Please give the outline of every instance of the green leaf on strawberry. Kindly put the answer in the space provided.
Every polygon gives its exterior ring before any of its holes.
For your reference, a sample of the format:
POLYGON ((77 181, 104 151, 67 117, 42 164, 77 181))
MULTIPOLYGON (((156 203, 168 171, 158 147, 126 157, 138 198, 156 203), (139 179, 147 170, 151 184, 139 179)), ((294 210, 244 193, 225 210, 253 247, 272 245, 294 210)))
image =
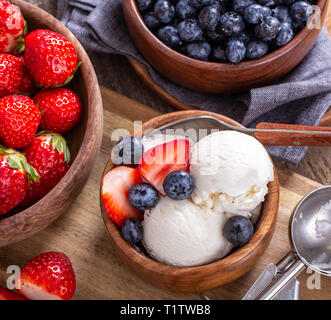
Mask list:
POLYGON ((22 169, 22 164, 16 160, 16 159, 12 157, 8 157, 8 160, 7 160, 9 167, 15 169, 20 169, 18 170, 22 169))
POLYGON ((70 152, 67 146, 67 144, 64 138, 59 134, 54 134, 54 136, 52 138, 51 143, 52 147, 55 147, 57 151, 61 154, 63 153, 65 162, 69 162, 70 160, 70 152))
POLYGON ((23 36, 26 36, 28 33, 28 25, 26 20, 24 18, 24 23, 23 36))
POLYGON ((39 181, 40 176, 36 170, 28 163, 24 155, 11 149, 7 149, 0 147, 0 154, 8 155, 7 160, 8 166, 13 169, 22 170, 26 172, 28 182, 30 185, 31 179, 35 182, 39 181))
POLYGON ((28 181, 30 185, 31 179, 31 177, 33 181, 36 182, 40 179, 40 176, 36 170, 27 162, 23 162, 23 164, 24 168, 27 173, 28 181))
POLYGON ((17 44, 13 51, 13 53, 14 55, 19 56, 23 54, 25 50, 25 41, 24 37, 20 37, 17 41, 17 44))
POLYGON ((73 74, 67 78, 67 79, 63 85, 65 86, 65 85, 69 84, 75 75, 78 70, 80 66, 83 62, 81 61, 80 60, 77 64, 76 68, 73 74))
POLYGON ((0 146, 0 154, 8 154, 8 149, 7 151, 4 147, 0 146))

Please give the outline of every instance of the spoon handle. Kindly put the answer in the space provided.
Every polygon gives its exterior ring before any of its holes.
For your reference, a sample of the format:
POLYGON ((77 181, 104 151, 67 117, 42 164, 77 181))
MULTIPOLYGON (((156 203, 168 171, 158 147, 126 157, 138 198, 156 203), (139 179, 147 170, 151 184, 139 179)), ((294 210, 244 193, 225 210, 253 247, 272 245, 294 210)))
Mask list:
POLYGON ((286 270, 273 282, 256 297, 256 300, 271 300, 284 286, 288 284, 290 280, 291 280, 305 269, 305 264, 299 259, 298 259, 286 270))
POLYGON ((256 129, 258 129, 253 135, 264 145, 285 146, 331 146, 331 127, 319 127, 311 126, 295 125, 272 123, 264 123, 262 122, 257 125, 256 129), (258 130, 263 128, 263 132, 258 130))

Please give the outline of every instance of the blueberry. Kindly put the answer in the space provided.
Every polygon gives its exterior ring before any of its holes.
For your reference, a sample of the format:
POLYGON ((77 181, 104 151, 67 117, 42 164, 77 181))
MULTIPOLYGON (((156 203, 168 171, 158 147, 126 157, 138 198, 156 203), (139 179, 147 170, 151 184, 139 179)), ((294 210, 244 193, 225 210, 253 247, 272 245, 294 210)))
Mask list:
POLYGON ((195 8, 198 9, 200 9, 211 4, 214 1, 212 0, 188 0, 189 4, 195 8))
POLYGON ((250 37, 249 34, 245 33, 247 32, 243 32, 238 35, 229 39, 230 40, 238 40, 244 42, 246 44, 250 41, 250 37))
POLYGON ((305 26, 305 23, 303 22, 293 21, 292 23, 292 27, 295 33, 297 33, 301 31, 305 26))
POLYGON ((184 55, 187 55, 186 50, 186 44, 183 43, 182 45, 174 49, 176 50, 176 51, 184 55))
POLYGON ((250 59, 257 59, 263 57, 268 51, 268 45, 265 41, 259 40, 255 40, 257 41, 252 41, 247 44, 246 49, 246 57, 250 59))
POLYGON ((272 39, 276 37, 280 29, 280 24, 279 20, 271 16, 269 16, 262 21, 261 24, 257 25, 255 29, 255 33, 258 38, 267 41, 272 39))
POLYGON ((274 6, 275 5, 275 1, 273 0, 257 0, 258 3, 263 6, 270 7, 274 6))
POLYGON ((252 4, 256 3, 255 2, 254 0, 233 0, 233 10, 238 13, 242 15, 243 15, 245 8, 252 4))
POLYGON ((220 62, 222 62, 223 63, 228 61, 226 54, 225 46, 219 45, 213 48, 211 56, 213 61, 220 62))
POLYGON ((137 209, 140 210, 147 210, 153 208, 157 204, 159 200, 159 196, 157 191, 153 186, 148 183, 143 182, 135 185, 131 187, 128 193, 128 199, 132 206, 137 209))
POLYGON ((172 26, 166 26, 159 29, 156 34, 158 38, 168 46, 172 48, 174 48, 179 47, 182 43, 181 39, 179 37, 177 28, 176 28, 172 26))
POLYGON ((251 24, 257 24, 261 23, 264 17, 264 11, 262 6, 258 4, 253 4, 249 6, 244 10, 244 17, 245 21, 251 24))
POLYGON ((207 61, 211 52, 211 47, 209 43, 202 41, 201 42, 189 43, 186 47, 186 51, 189 57, 200 60, 207 61))
POLYGON ((289 8, 286 6, 282 5, 277 7, 272 10, 272 16, 276 18, 282 23, 289 22, 287 23, 292 23, 292 20, 290 14, 289 8))
POLYGON ((126 136, 117 143, 113 149, 112 160, 115 165, 123 165, 131 167, 137 167, 140 159, 144 152, 144 147, 141 141, 136 138, 132 136, 126 136))
POLYGON ((238 40, 232 40, 230 41, 229 42, 226 50, 226 54, 229 61, 233 63, 238 63, 244 59, 246 53, 246 49, 245 45, 242 41, 238 40))
MULTIPOLYGON (((174 171, 168 174, 165 179, 163 183, 163 187, 166 194, 171 198, 175 200, 182 200, 187 198, 192 194, 194 187, 194 179, 188 172, 180 170, 178 171, 174 171)), ((189 44, 192 45, 194 44, 189 44)))
POLYGON ((272 11, 269 7, 263 6, 262 7, 263 18, 265 18, 272 15, 272 11))
POLYGON ((150 29, 154 29, 160 27, 162 25, 158 19, 155 16, 154 12, 147 12, 143 17, 143 19, 145 23, 150 29))
POLYGON ((132 218, 125 220, 122 226, 121 230, 121 234, 123 238, 127 241, 132 244, 135 244, 141 241, 143 237, 143 228, 141 223, 138 219, 132 218))
POLYGON ((187 42, 199 41, 203 40, 203 32, 199 25, 198 24, 198 20, 190 18, 192 19, 187 19, 180 22, 178 26, 178 30, 180 38, 184 41, 187 42))
POLYGON ((220 17, 220 21, 218 27, 218 31, 225 35, 229 37, 237 35, 244 31, 245 25, 242 18, 238 13, 234 12, 227 12, 220 17))
POLYGON ((283 0, 283 4, 287 5, 291 5, 297 1, 299 0, 283 0))
POLYGON ((238 215, 237 216, 233 216, 227 220, 225 224, 223 229, 223 233, 226 239, 232 244, 236 246, 242 246, 249 242, 252 237, 254 230, 253 226, 250 220, 245 217, 238 215))
POLYGON ((219 12, 217 8, 213 6, 207 6, 201 10, 198 18, 199 20, 200 27, 204 30, 214 31, 215 30, 217 25, 220 18, 220 16, 219 12))
POLYGON ((313 7, 311 5, 304 1, 297 1, 299 2, 295 2, 291 7, 291 15, 292 17, 295 21, 304 23, 313 15, 314 11, 313 7))
POLYGON ((225 38, 222 34, 215 30, 213 31, 206 31, 205 35, 207 40, 210 42, 222 42, 226 39, 225 38))
POLYGON ((154 2, 154 0, 137 0, 137 5, 140 12, 143 12, 147 10, 151 7, 154 2))
POLYGON ((281 25, 280 30, 276 38, 275 39, 275 44, 280 47, 285 45, 291 41, 293 39, 294 35, 293 29, 290 23, 284 23, 282 24, 281 25))
POLYGON ((194 17, 197 13, 197 9, 189 5, 188 0, 180 0, 176 5, 176 14, 179 18, 183 20, 189 18, 194 17))
POLYGON ((171 2, 168 0, 157 0, 157 1, 154 6, 154 12, 155 16, 161 23, 166 24, 170 23, 173 19, 175 14, 175 9, 171 2))
POLYGON ((220 14, 223 14, 225 11, 224 1, 217 0, 213 0, 211 4, 210 5, 216 8, 220 14))

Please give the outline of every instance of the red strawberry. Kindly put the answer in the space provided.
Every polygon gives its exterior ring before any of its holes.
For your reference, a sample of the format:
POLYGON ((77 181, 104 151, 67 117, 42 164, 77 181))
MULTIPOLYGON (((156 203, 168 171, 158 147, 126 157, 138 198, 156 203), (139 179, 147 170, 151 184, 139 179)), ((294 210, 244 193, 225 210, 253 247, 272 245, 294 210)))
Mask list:
POLYGON ((34 81, 31 76, 25 65, 23 57, 21 57, 21 59, 23 63, 23 74, 21 83, 19 87, 16 91, 17 94, 20 94, 29 95, 37 91, 37 87, 35 85, 34 81))
POLYGON ((38 106, 42 113, 42 117, 40 125, 41 129, 45 130, 58 132, 62 133, 71 130, 75 126, 80 119, 82 111, 82 105, 80 100, 77 94, 72 91, 68 89, 62 88, 56 88, 43 91, 37 94, 33 99, 36 105, 38 106))
POLYGON ((14 93, 19 87, 22 81, 23 75, 23 63, 21 59, 9 54, 0 54, 0 98, 14 93))
POLYGON ((154 147, 146 151, 143 155, 141 159, 139 164, 138 169, 141 175, 158 190, 161 194, 165 195, 163 188, 163 184, 164 180, 168 174, 174 171, 179 170, 189 171, 190 148, 190 144, 189 140, 185 139, 178 139, 154 147))
POLYGON ((25 157, 21 154, 13 150, 0 147, 0 215, 7 213, 12 209, 22 202, 27 192, 31 178, 35 181, 37 181, 39 177, 38 173, 28 164, 25 157))
POLYGON ((3 300, 25 300, 24 298, 12 291, 4 288, 0 287, 0 301, 3 300))
POLYGON ((142 179, 137 169, 121 166, 120 166, 113 169, 104 176, 102 183, 101 191, 101 195, 104 205, 105 209, 110 217, 117 225, 121 227, 124 221, 129 218, 133 218, 142 219, 142 212, 136 209, 129 203, 128 196, 128 192, 130 188, 134 185, 142 182, 142 179))
POLYGON ((63 36, 54 32, 47 30, 35 30, 26 36, 25 43, 25 50, 24 59, 27 67, 32 77, 39 86, 46 88, 60 86, 69 82, 72 78, 77 67, 77 53, 72 43, 63 36))
POLYGON ((17 278, 16 285, 17 290, 26 298, 32 300, 70 300, 74 294, 76 286, 76 281, 74 271, 71 263, 69 259, 65 254, 58 252, 47 252, 33 258, 26 263, 21 270, 20 277, 17 278))
POLYGON ((29 97, 18 95, 10 95, 0 99, 0 141, 7 147, 19 149, 28 146, 32 141, 35 135, 41 119, 41 112, 29 97))
POLYGON ((24 34, 26 32, 25 27, 25 22, 23 17, 18 7, 6 1, 1 0, 0 3, 0 53, 9 53, 13 51, 20 39, 24 34))
POLYGON ((22 205, 30 205, 41 199, 59 183, 69 169, 70 153, 65 140, 61 135, 54 133, 46 132, 42 132, 34 138, 32 142, 24 151, 28 163, 33 166, 40 175, 40 179, 36 182, 31 182, 27 193, 22 205))

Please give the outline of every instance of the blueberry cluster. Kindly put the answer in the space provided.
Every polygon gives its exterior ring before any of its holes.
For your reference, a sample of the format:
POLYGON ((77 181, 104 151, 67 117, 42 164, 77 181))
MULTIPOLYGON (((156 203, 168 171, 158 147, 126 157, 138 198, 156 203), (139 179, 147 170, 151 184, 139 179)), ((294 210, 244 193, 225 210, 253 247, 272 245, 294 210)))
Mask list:
POLYGON ((312 0, 299 1, 295 0, 135 0, 146 24, 163 43, 183 54, 196 59, 207 61, 239 63, 245 59, 257 59, 272 51, 287 44, 305 25, 314 12, 312 0))

